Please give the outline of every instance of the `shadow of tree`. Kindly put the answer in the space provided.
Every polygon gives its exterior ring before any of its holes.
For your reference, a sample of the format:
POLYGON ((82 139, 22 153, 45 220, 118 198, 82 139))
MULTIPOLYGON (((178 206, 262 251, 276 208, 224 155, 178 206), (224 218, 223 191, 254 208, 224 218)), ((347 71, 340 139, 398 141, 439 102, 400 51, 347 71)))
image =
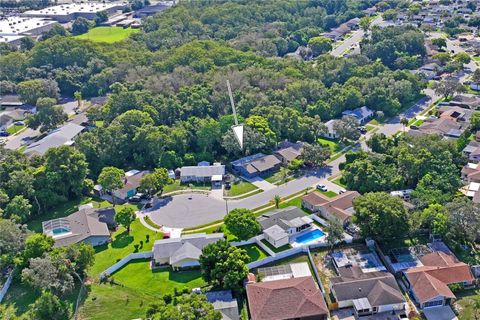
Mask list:
POLYGON ((111 244, 112 248, 123 248, 127 246, 134 241, 134 237, 127 233, 127 231, 125 231, 115 237, 115 239, 111 244))

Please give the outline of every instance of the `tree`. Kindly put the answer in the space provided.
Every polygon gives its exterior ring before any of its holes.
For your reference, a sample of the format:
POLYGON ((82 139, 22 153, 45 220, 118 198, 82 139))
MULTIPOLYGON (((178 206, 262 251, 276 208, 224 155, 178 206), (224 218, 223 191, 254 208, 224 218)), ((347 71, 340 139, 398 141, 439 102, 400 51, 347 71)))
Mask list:
POLYGON ((140 182, 140 190, 152 195, 164 190, 163 189, 167 184, 171 183, 171 179, 169 178, 168 171, 164 168, 156 168, 153 173, 150 173, 143 176, 140 182))
POLYGON ((234 209, 229 212, 224 219, 225 225, 229 231, 241 241, 243 240, 247 240, 257 235, 260 231, 260 225, 256 219, 254 213, 250 210, 241 208, 239 209, 234 209))
POLYGON ((135 213, 133 208, 129 207, 123 207, 115 216, 115 222, 125 227, 128 234, 130 231, 130 227, 132 222, 133 223, 134 222, 136 218, 135 213))
POLYGON ((344 236, 343 235, 344 231, 343 226, 338 220, 334 220, 330 221, 328 226, 326 229, 327 235, 326 239, 328 244, 329 244, 331 249, 333 249, 333 246, 337 243, 343 240, 344 236))
POLYGON ((400 122, 403 126, 403 130, 405 133, 405 128, 407 125, 409 121, 406 117, 402 117, 400 120, 400 122))
MULTIPOLYGON (((28 127, 34 129, 38 129, 42 132, 47 132, 53 129, 57 128, 57 126, 63 123, 68 120, 68 116, 64 112, 62 107, 53 105, 54 106, 44 106, 38 107, 38 111, 32 115, 27 118, 27 123, 28 127)), ((49 99, 48 97, 44 99, 49 99)))
POLYGON ((370 27, 372 20, 370 17, 365 16, 365 17, 360 18, 360 19, 359 23, 362 30, 366 33, 370 28, 370 27))
POLYGON ((4 214, 6 218, 10 218, 18 223, 22 223, 26 222, 30 215, 32 206, 30 205, 29 201, 22 196, 18 195, 13 198, 6 206, 4 214))
POLYGON ((242 283, 248 274, 248 269, 246 265, 250 259, 245 250, 237 247, 230 246, 226 240, 219 240, 218 242, 210 244, 203 248, 202 253, 199 259, 202 274, 202 278, 207 282, 215 286, 232 289, 238 289, 242 287, 242 283))
POLYGON ((78 35, 83 34, 89 31, 90 27, 90 21, 83 17, 79 17, 73 22, 72 27, 72 32, 74 35, 78 35))
POLYGON ((81 109, 82 103, 82 93, 80 91, 76 91, 75 93, 74 91, 74 95, 76 102, 77 100, 77 108, 80 109, 81 109))
POLYGON ((329 146, 324 146, 317 144, 305 144, 303 148, 302 154, 302 158, 305 164, 313 166, 320 167, 324 165, 326 160, 330 159, 331 152, 329 146))
POLYGON ((475 111, 470 119, 470 121, 471 129, 477 131, 475 130, 480 130, 480 112, 476 111, 476 113, 475 111))
POLYGON ((68 304, 64 301, 60 300, 59 298, 49 291, 44 290, 38 299, 30 307, 29 313, 33 319, 40 320, 66 320, 70 319, 70 313, 68 304))
POLYGON ((27 36, 26 36, 20 39, 20 47, 22 51, 26 51, 30 50, 35 46, 35 42, 31 37, 27 36))
POLYGON ((454 56, 454 60, 462 64, 463 65, 470 63, 471 59, 470 55, 465 52, 459 52, 454 56))
POLYGON ((95 258, 95 249, 89 244, 82 242, 74 244, 62 248, 56 249, 56 254, 60 256, 62 260, 67 261, 71 269, 71 271, 83 276, 86 275, 86 271, 94 264, 95 258))
POLYGON ((113 206, 115 206, 115 197, 113 193, 116 190, 122 188, 124 184, 123 182, 125 175, 124 171, 120 169, 113 167, 104 167, 101 172, 98 178, 98 182, 107 192, 111 193, 113 206))
POLYGON ((7 305, 4 304, 0 305, 0 319, 9 320, 23 320, 19 317, 17 317, 17 309, 12 305, 7 305))
POLYGON ((11 220, 7 219, 0 219, 0 268, 10 267, 14 261, 14 257, 20 252, 24 249, 25 244, 25 240, 27 236, 27 231, 26 227, 20 225, 11 220))
POLYGON ((276 209, 280 208, 279 207, 280 201, 281 199, 279 195, 275 195, 274 200, 276 209))
POLYGON ((53 238, 44 234, 39 233, 35 233, 28 236, 25 242, 25 248, 22 253, 22 259, 25 266, 29 260, 33 258, 37 258, 50 251, 53 249, 54 242, 53 238))
POLYGON ((365 237, 372 237, 378 239, 386 240, 405 236, 409 230, 409 218, 408 213, 401 199, 382 192, 368 193, 362 196, 355 198, 353 202, 354 204, 355 215, 353 217, 353 221, 360 229, 360 233, 365 237))
POLYGON ((29 260, 29 267, 22 270, 22 280, 33 287, 35 289, 39 291, 44 290, 51 290, 56 294, 62 295, 71 292, 74 287, 74 280, 68 269, 65 268, 65 261, 58 259, 54 260, 50 255, 45 255, 42 257, 34 258, 29 260))
POLYGON ((62 37, 66 37, 68 35, 68 31, 61 25, 59 24, 55 24, 52 29, 42 34, 41 39, 43 41, 56 36, 62 37))
POLYGON ((480 235, 480 206, 474 203, 466 197, 456 199, 451 203, 446 206, 449 213, 448 217, 449 233, 451 237, 466 243, 473 243, 480 235))
POLYGON ((332 48, 332 42, 330 39, 323 37, 313 37, 308 41, 308 45, 312 51, 313 55, 316 56, 329 52, 332 48))
POLYGON ((106 11, 99 11, 101 12, 97 12, 95 19, 95 23, 97 26, 104 22, 108 21, 108 15, 106 11))
POLYGON ((344 116, 339 120, 335 120, 333 127, 334 130, 341 140, 358 140, 360 137, 360 133, 358 129, 359 125, 358 121, 355 117, 351 116, 344 116))
POLYGON ((214 310, 213 305, 208 302, 205 295, 189 293, 191 294, 185 294, 178 298, 175 305, 168 304, 161 300, 149 306, 146 313, 146 318, 154 320, 182 320, 186 319, 197 320, 219 320, 223 318, 220 312, 214 310))
POLYGON ((397 17, 397 11, 393 9, 387 9, 382 15, 383 19, 387 21, 392 21, 396 19, 397 17))
POLYGON ((447 78, 449 79, 442 80, 434 83, 433 88, 436 94, 441 95, 446 99, 454 94, 464 92, 465 89, 463 85, 457 80, 452 78, 447 78))
POLYGON ((52 98, 57 99, 59 90, 57 82, 55 80, 45 79, 36 79, 34 80, 28 80, 21 82, 17 85, 17 91, 22 101, 28 104, 35 105, 38 99, 44 97, 48 97, 52 98))
POLYGON ((431 40, 433 45, 437 46, 438 49, 442 49, 447 47, 447 43, 445 38, 435 38, 431 40))
POLYGON ((473 74, 472 77, 472 82, 473 82, 478 85, 479 83, 480 85, 480 69, 476 69, 473 74))
POLYGON ((438 204, 431 204, 421 212, 420 218, 419 220, 421 226, 430 230, 433 232, 434 224, 434 222, 437 218, 437 222, 441 222, 441 219, 436 217, 440 215, 446 217, 448 216, 448 212, 446 208, 442 205, 438 204))

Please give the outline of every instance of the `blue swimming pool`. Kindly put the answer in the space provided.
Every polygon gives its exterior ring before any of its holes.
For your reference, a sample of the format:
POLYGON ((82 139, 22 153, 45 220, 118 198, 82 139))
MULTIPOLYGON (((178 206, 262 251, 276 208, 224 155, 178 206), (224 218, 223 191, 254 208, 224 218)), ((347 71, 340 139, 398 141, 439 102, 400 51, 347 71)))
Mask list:
POLYGON ((301 243, 307 243, 320 238, 324 236, 325 234, 321 230, 317 229, 310 231, 296 238, 296 242, 301 243))

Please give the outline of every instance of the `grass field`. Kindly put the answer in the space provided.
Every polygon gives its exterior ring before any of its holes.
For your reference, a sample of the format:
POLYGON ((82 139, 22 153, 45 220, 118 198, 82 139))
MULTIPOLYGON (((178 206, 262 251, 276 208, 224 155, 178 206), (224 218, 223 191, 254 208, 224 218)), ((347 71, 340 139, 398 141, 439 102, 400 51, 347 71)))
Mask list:
POLYGON ((89 40, 94 42, 113 43, 121 41, 127 38, 134 33, 139 32, 139 29, 126 28, 118 27, 97 27, 90 29, 87 33, 80 35, 74 37, 81 39, 89 40))
POLYGON ((246 250, 247 253, 250 258, 250 262, 256 261, 267 257, 268 255, 265 251, 260 248, 257 244, 249 244, 251 245, 240 246, 239 248, 246 250))
POLYGON ((342 146, 339 145, 339 143, 333 140, 331 140, 323 138, 320 138, 317 140, 319 144, 325 145, 329 147, 332 154, 338 152, 342 149, 342 146))

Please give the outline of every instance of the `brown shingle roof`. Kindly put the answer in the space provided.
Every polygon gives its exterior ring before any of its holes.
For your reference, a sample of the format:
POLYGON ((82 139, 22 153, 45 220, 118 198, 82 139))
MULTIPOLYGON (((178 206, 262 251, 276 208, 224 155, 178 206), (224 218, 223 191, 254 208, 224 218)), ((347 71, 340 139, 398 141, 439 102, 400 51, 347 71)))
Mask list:
POLYGON ((252 320, 274 320, 291 319, 305 317, 313 317, 317 316, 320 318, 328 315, 328 309, 320 291, 311 276, 295 278, 257 283, 248 284, 246 289, 251 317, 252 320))
POLYGON ((349 209, 353 207, 353 199, 359 195, 359 193, 355 191, 348 191, 332 198, 328 198, 316 192, 313 192, 303 197, 302 200, 308 203, 313 206, 325 209, 330 214, 336 216, 339 220, 344 221, 350 218, 353 213, 349 209))

